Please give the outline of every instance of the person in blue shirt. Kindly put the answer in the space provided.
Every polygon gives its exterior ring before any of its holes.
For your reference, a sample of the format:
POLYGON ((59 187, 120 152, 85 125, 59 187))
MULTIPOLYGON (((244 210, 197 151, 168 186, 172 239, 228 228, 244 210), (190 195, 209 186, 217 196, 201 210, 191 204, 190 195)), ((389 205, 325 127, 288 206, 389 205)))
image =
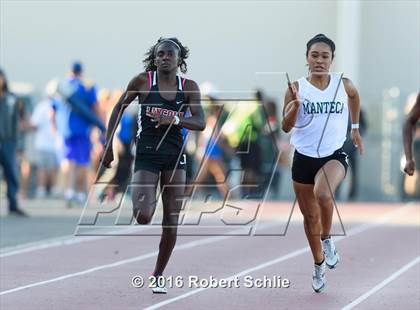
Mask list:
POLYGON ((90 163, 90 152, 92 146, 90 136, 93 125, 91 117, 87 117, 90 111, 93 116, 98 116, 97 95, 96 87, 89 81, 82 79, 83 69, 81 62, 75 62, 72 67, 72 72, 70 77, 65 83, 67 88, 71 89, 71 96, 66 96, 64 102, 61 106, 55 106, 57 127, 59 127, 61 122, 61 132, 63 136, 65 145, 65 157, 69 163, 66 180, 66 185, 65 198, 70 206, 71 202, 75 200, 80 203, 84 203, 86 197, 88 174, 88 170, 90 163))

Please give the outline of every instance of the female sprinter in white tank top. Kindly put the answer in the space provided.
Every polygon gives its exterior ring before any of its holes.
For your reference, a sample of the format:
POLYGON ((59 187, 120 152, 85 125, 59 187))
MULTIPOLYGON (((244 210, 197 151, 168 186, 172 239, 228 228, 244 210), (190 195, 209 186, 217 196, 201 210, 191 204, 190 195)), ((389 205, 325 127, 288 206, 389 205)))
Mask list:
POLYGON ((351 118, 352 125, 351 136, 355 146, 359 148, 359 153, 363 154, 363 143, 358 129, 360 106, 359 96, 355 87, 349 79, 343 78, 341 74, 329 73, 334 56, 335 46, 334 42, 323 34, 319 34, 308 41, 306 55, 309 68, 309 76, 302 78, 290 85, 286 93, 283 115, 282 128, 285 132, 292 131, 291 138, 291 143, 295 148, 292 169, 293 186, 299 206, 304 218, 304 228, 315 261, 312 288, 319 293, 325 286, 325 267, 334 268, 339 261, 339 256, 331 239, 330 232, 332 223, 333 207, 333 194, 346 175, 347 167, 347 156, 341 149, 345 140, 349 114, 351 118))

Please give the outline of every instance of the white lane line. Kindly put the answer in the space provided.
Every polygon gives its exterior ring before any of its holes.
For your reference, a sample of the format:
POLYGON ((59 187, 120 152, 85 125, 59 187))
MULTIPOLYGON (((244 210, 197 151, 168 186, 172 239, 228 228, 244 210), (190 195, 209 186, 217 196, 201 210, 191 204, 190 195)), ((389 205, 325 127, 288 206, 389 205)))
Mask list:
POLYGON ((0 254, 3 254, 7 252, 18 250, 25 248, 33 247, 42 243, 47 243, 70 239, 75 236, 73 235, 63 235, 63 236, 48 238, 38 240, 14 245, 3 247, 0 248, 0 254))
MULTIPOLYGON (((80 276, 91 273, 97 271, 117 267, 122 265, 131 263, 147 259, 158 255, 158 251, 154 251, 149 253, 127 259, 108 264, 98 266, 78 272, 68 274, 47 280, 33 283, 28 285, 20 286, 13 289, 6 290, 0 292, 0 296, 20 291, 26 289, 44 285, 64 280, 71 278, 80 276)), ((220 241, 234 237, 235 236, 228 235, 226 236, 222 236, 210 237, 206 238, 185 243, 175 247, 174 251, 183 250, 202 245, 216 242, 220 241)), ((247 231, 250 229, 244 229, 243 228, 232 231, 232 233, 242 233, 247 231)), ((274 224, 265 225, 264 229, 275 225, 274 224)))
MULTIPOLYGON (((344 239, 361 233, 372 228, 389 221, 393 219, 401 213, 405 213, 412 208, 404 206, 397 209, 387 213, 373 222, 368 224, 365 224, 355 227, 347 232, 347 236, 343 236, 335 238, 334 237, 334 241, 337 242, 344 239)), ((299 249, 278 258, 271 260, 250 268, 228 277, 223 279, 229 280, 245 275, 249 273, 263 269, 270 266, 298 256, 310 251, 309 247, 305 247, 300 249, 299 249)), ((208 289, 209 287, 204 288, 199 288, 180 295, 155 304, 148 307, 144 308, 144 310, 152 310, 157 309, 177 301, 183 299, 201 292, 208 289)))
POLYGON ((120 237, 119 234, 128 234, 133 232, 137 232, 151 229, 158 227, 155 225, 149 225, 143 226, 137 225, 129 228, 112 230, 103 235, 91 236, 86 236, 80 235, 76 236, 72 235, 68 235, 60 237, 46 239, 23 244, 8 247, 0 248, 0 258, 8 257, 16 255, 23 254, 46 249, 63 246, 67 246, 81 243, 94 241, 101 240, 113 237, 120 237))
POLYGON ((70 235, 54 238, 46 239, 20 245, 12 246, 0 249, 0 258, 2 258, 22 254, 37 251, 56 247, 72 245, 87 242, 101 240, 116 236, 111 233, 127 233, 141 231, 153 228, 150 226, 136 226, 132 227, 118 230, 114 230, 107 232, 107 234, 95 236, 78 236, 70 235))
MULTIPOLYGON (((248 274, 270 266, 287 260, 295 257, 310 251, 310 247, 305 247, 278 258, 258 265, 242 271, 238 273, 224 279, 228 281, 248 274)), ((157 309, 164 306, 179 300, 183 299, 201 292, 208 289, 208 287, 200 287, 202 288, 195 289, 186 293, 159 303, 152 305, 148 307, 144 308, 144 310, 148 310, 157 309)))
POLYGON ((342 310, 348 310, 352 309, 356 306, 387 285, 404 273, 416 265, 420 262, 420 256, 418 256, 413 260, 411 261, 407 264, 402 267, 397 271, 377 285, 361 296, 349 304, 343 307, 342 310))
POLYGON ((12 246, 5 248, 1 249, 0 254, 0 258, 12 256, 25 253, 56 247, 74 244, 90 241, 99 240, 104 238, 102 237, 76 237, 71 235, 56 238, 46 239, 45 240, 28 243, 22 245, 12 246))
MULTIPOLYGON (((31 284, 18 287, 0 292, 0 296, 43 285, 56 282, 91 273, 97 271, 115 267, 146 259, 157 255, 157 250, 143 255, 119 261, 109 264, 98 266, 78 272, 68 274, 58 277, 43 281, 37 282, 31 284)), ((396 215, 400 213, 405 212, 411 208, 404 206, 387 213, 378 219, 373 223, 358 226, 348 232, 349 236, 354 230, 356 234, 395 218, 396 215)), ((232 234, 227 236, 223 236, 211 237, 193 241, 174 247, 174 251, 186 249, 205 244, 208 244, 232 238, 232 234)), ((240 233, 245 230, 242 228, 233 231, 232 233, 240 233)), ((276 224, 268 224, 262 228, 266 228, 274 226, 276 224)), ((301 249, 297 251, 303 250, 301 249)))
MULTIPOLYGON (((128 228, 112 230, 103 235, 99 235, 100 233, 99 231, 97 236, 67 235, 59 237, 51 238, 41 240, 18 245, 0 248, 0 258, 8 257, 16 255, 23 254, 46 249, 77 244, 87 242, 100 240, 105 239, 112 237, 119 237, 118 234, 122 234, 139 231, 148 230, 156 227, 156 225, 147 225, 145 226, 135 225, 128 228), (115 235, 111 234, 115 233, 115 235)), ((297 220, 291 219, 290 221, 293 222, 297 220)))
POLYGON ((119 261, 111 264, 103 265, 95 267, 82 271, 65 275, 51 279, 43 281, 33 283, 28 285, 22 286, 12 289, 0 292, 0 296, 12 293, 26 289, 35 287, 64 280, 75 277, 80 276, 87 274, 104 269, 109 268, 115 267, 126 264, 138 261, 152 257, 159 252, 155 251, 144 255, 135 257, 128 259, 119 261))
MULTIPOLYGON (((56 247, 72 245, 87 242, 100 240, 108 238, 114 235, 92 236, 82 236, 67 235, 60 237, 46 239, 23 244, 12 246, 0 248, 0 258, 23 254, 56 247)), ((142 230, 146 230, 151 228, 151 226, 135 226, 123 231, 127 233, 134 229, 142 230)), ((117 229, 119 230, 115 230, 116 233, 121 233, 121 229, 117 229)), ((290 219, 291 222, 295 222, 298 219, 290 219)), ((415 205, 412 203, 408 203, 406 206, 415 205)), ((112 233, 113 231, 108 232, 112 233)))

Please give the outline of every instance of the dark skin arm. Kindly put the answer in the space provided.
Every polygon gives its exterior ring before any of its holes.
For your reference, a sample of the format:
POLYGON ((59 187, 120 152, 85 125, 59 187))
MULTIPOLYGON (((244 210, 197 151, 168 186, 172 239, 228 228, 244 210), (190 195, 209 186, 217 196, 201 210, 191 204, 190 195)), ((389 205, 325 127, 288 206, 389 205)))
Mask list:
POLYGON ((143 93, 147 90, 146 86, 148 82, 147 78, 146 73, 142 73, 132 79, 129 83, 126 90, 122 95, 113 109, 108 123, 106 135, 106 145, 102 160, 102 165, 109 168, 114 158, 113 155, 113 147, 112 143, 114 134, 117 127, 124 111, 133 100, 138 96, 142 98, 147 95, 143 93))
MULTIPOLYGON (((181 122, 177 125, 190 130, 204 131, 205 127, 204 113, 201 104, 201 98, 200 91, 198 86, 195 82, 191 80, 187 80, 185 86, 186 100, 189 104, 189 108, 191 112, 191 117, 179 117, 181 122)), ((156 128, 162 125, 172 125, 175 120, 173 116, 165 116, 151 113, 147 113, 147 116, 151 117, 152 121, 156 122, 156 128)))
POLYGON ((406 163, 404 168, 404 172, 411 176, 414 174, 415 168, 415 163, 413 158, 412 149, 412 144, 414 129, 415 131, 416 124, 420 117, 420 93, 419 93, 416 100, 415 104, 409 113, 404 123, 403 130, 403 138, 404 150, 406 159, 406 163))
POLYGON ((287 133, 293 128, 296 122, 300 105, 300 101, 297 97, 297 90, 298 86, 297 82, 292 82, 294 83, 290 84, 286 92, 284 100, 283 114, 282 125, 282 130, 287 133))

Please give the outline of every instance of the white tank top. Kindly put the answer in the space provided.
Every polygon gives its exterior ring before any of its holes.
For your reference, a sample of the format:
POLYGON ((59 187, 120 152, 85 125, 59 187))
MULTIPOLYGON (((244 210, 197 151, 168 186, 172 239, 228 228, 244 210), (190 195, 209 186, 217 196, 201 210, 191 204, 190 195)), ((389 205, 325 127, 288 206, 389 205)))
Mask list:
POLYGON ((348 115, 347 94, 341 78, 341 74, 331 73, 328 87, 324 90, 321 90, 312 85, 304 76, 298 80, 299 88, 298 92, 301 103, 296 123, 292 130, 291 139, 291 143, 300 154, 316 158, 326 157, 334 153, 338 149, 342 147, 346 139, 347 128, 348 124, 348 115), (338 95, 335 96, 336 90, 338 95))

